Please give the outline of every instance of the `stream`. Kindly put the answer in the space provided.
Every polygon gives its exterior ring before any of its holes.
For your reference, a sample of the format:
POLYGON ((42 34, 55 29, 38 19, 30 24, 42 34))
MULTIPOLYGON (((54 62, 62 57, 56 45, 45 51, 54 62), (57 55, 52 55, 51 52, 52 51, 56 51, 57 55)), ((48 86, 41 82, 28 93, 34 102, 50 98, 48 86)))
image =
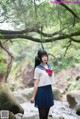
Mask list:
MULTIPOLYGON (((65 101, 56 101, 55 99, 54 104, 54 106, 52 106, 49 112, 49 119, 80 119, 80 116, 77 115, 75 111, 75 110, 70 109, 68 103, 65 101)), ((29 102, 25 102, 20 105, 24 108, 24 115, 18 114, 16 116, 17 119, 39 119, 38 110, 35 106, 34 108, 34 104, 32 104, 28 101, 29 102)))

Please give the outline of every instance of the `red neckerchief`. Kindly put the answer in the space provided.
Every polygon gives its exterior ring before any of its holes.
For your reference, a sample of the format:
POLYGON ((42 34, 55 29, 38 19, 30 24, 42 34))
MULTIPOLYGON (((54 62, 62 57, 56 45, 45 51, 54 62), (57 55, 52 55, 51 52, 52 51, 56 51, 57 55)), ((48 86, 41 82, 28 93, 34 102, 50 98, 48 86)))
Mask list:
POLYGON ((53 71, 50 69, 45 69, 45 71, 49 74, 47 75, 52 76, 53 71))

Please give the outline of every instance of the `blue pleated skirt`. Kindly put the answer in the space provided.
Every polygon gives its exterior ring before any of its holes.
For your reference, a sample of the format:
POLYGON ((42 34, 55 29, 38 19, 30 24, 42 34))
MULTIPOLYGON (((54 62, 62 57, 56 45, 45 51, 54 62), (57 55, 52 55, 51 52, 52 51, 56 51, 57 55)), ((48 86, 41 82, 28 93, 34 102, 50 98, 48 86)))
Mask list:
POLYGON ((54 100, 53 96, 52 89, 51 85, 47 85, 47 86, 38 87, 37 93, 35 99, 35 107, 40 108, 49 108, 54 105, 54 100))

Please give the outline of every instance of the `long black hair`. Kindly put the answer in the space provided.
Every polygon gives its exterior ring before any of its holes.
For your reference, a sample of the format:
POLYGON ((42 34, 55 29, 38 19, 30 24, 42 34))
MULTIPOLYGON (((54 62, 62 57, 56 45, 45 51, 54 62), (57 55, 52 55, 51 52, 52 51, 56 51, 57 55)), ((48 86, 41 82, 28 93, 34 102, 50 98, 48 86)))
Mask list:
POLYGON ((46 51, 42 49, 40 50, 39 50, 36 57, 35 58, 35 67, 39 65, 42 61, 42 56, 46 55, 48 59, 48 55, 46 51))

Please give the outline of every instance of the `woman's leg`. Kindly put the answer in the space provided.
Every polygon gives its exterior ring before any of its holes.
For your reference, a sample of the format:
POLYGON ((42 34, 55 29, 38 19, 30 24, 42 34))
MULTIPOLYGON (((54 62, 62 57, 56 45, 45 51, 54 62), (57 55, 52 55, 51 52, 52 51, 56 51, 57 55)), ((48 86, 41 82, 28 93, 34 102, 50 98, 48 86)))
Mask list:
POLYGON ((50 108, 47 108, 43 109, 39 108, 38 111, 39 109, 39 118, 42 119, 48 119, 48 115, 49 111, 50 108))

